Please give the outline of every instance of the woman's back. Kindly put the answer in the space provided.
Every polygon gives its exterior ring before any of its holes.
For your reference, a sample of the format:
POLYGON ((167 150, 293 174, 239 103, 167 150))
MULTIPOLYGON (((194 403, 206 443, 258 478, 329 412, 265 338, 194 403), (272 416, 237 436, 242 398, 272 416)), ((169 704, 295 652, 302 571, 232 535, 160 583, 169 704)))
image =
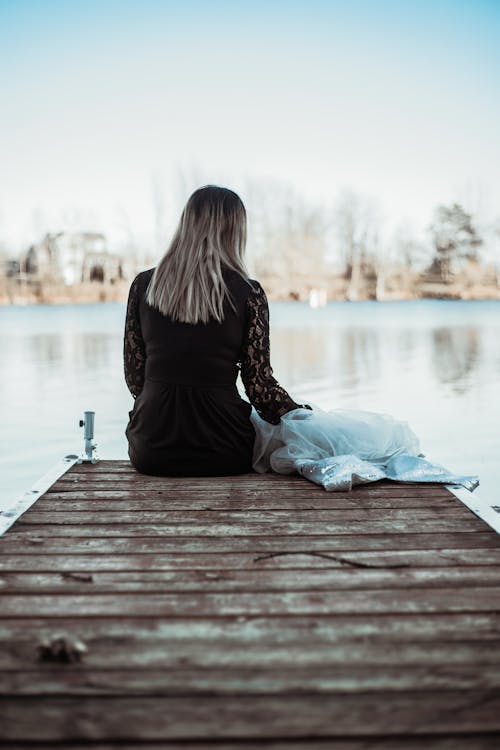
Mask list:
POLYGON ((136 399, 126 431, 131 461, 141 472, 164 475, 228 475, 251 472, 255 432, 250 416, 252 403, 264 420, 277 424, 282 414, 299 407, 273 378, 269 350, 269 316, 266 295, 258 282, 249 280, 244 262, 246 235, 246 211, 238 195, 227 188, 209 185, 194 191, 183 210, 178 227, 166 252, 156 268, 139 274, 132 283, 128 300, 124 344, 125 378, 130 391, 136 399), (239 370, 250 403, 240 397, 236 384, 239 370))
POLYGON ((147 304, 146 291, 154 269, 138 274, 131 287, 126 318, 124 352, 126 382, 136 399, 126 431, 130 457, 135 466, 144 473, 166 475, 218 475, 239 474, 251 471, 255 430, 250 420, 251 404, 240 396, 236 383, 239 371, 249 399, 264 418, 276 424, 282 414, 298 406, 273 378, 269 357, 268 305, 264 291, 258 282, 246 279, 229 268, 223 273, 235 310, 226 299, 224 320, 192 324, 173 320, 147 304))
MULTIPOLYGON (((240 359, 245 327, 245 313, 246 301, 252 286, 234 271, 228 270, 223 274, 235 304, 236 313, 231 307, 227 299, 224 306, 225 316, 221 323, 212 318, 209 322, 193 324, 174 321, 147 304, 142 294, 139 308, 143 338, 146 346, 146 378, 201 386, 216 385, 230 386, 235 384, 238 372, 237 363, 240 359)), ((143 289, 148 285, 153 269, 141 275, 140 285, 143 289)))

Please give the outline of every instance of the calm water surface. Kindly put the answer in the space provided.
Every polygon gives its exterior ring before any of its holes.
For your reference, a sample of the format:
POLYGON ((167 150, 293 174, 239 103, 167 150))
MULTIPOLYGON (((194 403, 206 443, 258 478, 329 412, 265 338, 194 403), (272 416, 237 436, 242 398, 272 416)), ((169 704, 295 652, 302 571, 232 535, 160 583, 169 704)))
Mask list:
MULTIPOLYGON (((271 303, 271 351, 274 374, 297 401, 308 401, 326 409, 340 407, 386 412, 407 421, 420 438, 422 453, 456 472, 480 475, 480 486, 473 494, 498 502, 500 438, 500 301, 473 302, 421 300, 404 302, 331 303, 317 311, 302 303, 271 303)), ((85 410, 96 411, 96 437, 100 458, 127 458, 124 432, 132 400, 122 375, 122 336, 125 312, 124 304, 0 307, 0 460, 1 466, 0 507, 7 507, 63 455, 82 452, 83 434, 77 423, 85 410)))

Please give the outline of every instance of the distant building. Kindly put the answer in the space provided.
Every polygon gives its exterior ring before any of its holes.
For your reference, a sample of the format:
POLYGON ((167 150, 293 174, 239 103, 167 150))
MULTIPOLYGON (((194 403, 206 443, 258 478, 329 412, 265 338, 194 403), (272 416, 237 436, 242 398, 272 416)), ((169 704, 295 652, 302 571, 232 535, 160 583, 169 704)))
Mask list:
POLYGON ((21 265, 19 260, 15 259, 7 259, 4 264, 6 278, 18 277, 21 270, 21 265))
POLYGON ((40 242, 30 247, 24 259, 24 269, 27 275, 42 280, 61 281, 67 285, 93 281, 113 283, 123 277, 121 258, 107 251, 105 235, 100 233, 82 232, 77 233, 61 232, 47 234, 40 242))

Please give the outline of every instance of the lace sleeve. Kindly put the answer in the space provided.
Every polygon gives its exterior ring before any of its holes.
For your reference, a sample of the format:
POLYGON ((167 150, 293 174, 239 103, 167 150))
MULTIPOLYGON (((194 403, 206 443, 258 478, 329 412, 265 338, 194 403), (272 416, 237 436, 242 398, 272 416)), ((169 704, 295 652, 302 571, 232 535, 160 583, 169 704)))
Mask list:
POLYGON ((254 282, 254 290, 249 295, 247 301, 247 322, 241 362, 241 377, 245 390, 250 401, 263 419, 273 424, 278 424, 282 415, 296 408, 311 408, 310 406, 296 403, 274 378, 270 360, 269 311, 266 294, 260 284, 254 282))
POLYGON ((139 312, 139 284, 137 276, 132 283, 129 293, 126 315, 124 339, 124 370, 126 383, 133 397, 136 398, 142 390, 144 382, 146 357, 145 344, 142 336, 139 312))

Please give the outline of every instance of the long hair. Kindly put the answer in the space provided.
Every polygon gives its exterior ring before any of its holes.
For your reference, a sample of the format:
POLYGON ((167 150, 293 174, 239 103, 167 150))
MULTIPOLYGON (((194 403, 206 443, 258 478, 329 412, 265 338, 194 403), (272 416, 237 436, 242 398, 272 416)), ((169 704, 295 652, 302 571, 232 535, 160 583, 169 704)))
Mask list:
POLYGON ((223 277, 224 268, 232 269, 248 282, 248 274, 244 260, 247 232, 245 207, 237 194, 229 189, 213 185, 207 185, 196 190, 189 198, 182 212, 179 224, 165 254, 156 267, 148 286, 146 298, 148 304, 174 320, 187 323, 208 322, 211 316, 221 323, 224 318, 224 301, 226 297, 234 310, 235 306, 223 277))

